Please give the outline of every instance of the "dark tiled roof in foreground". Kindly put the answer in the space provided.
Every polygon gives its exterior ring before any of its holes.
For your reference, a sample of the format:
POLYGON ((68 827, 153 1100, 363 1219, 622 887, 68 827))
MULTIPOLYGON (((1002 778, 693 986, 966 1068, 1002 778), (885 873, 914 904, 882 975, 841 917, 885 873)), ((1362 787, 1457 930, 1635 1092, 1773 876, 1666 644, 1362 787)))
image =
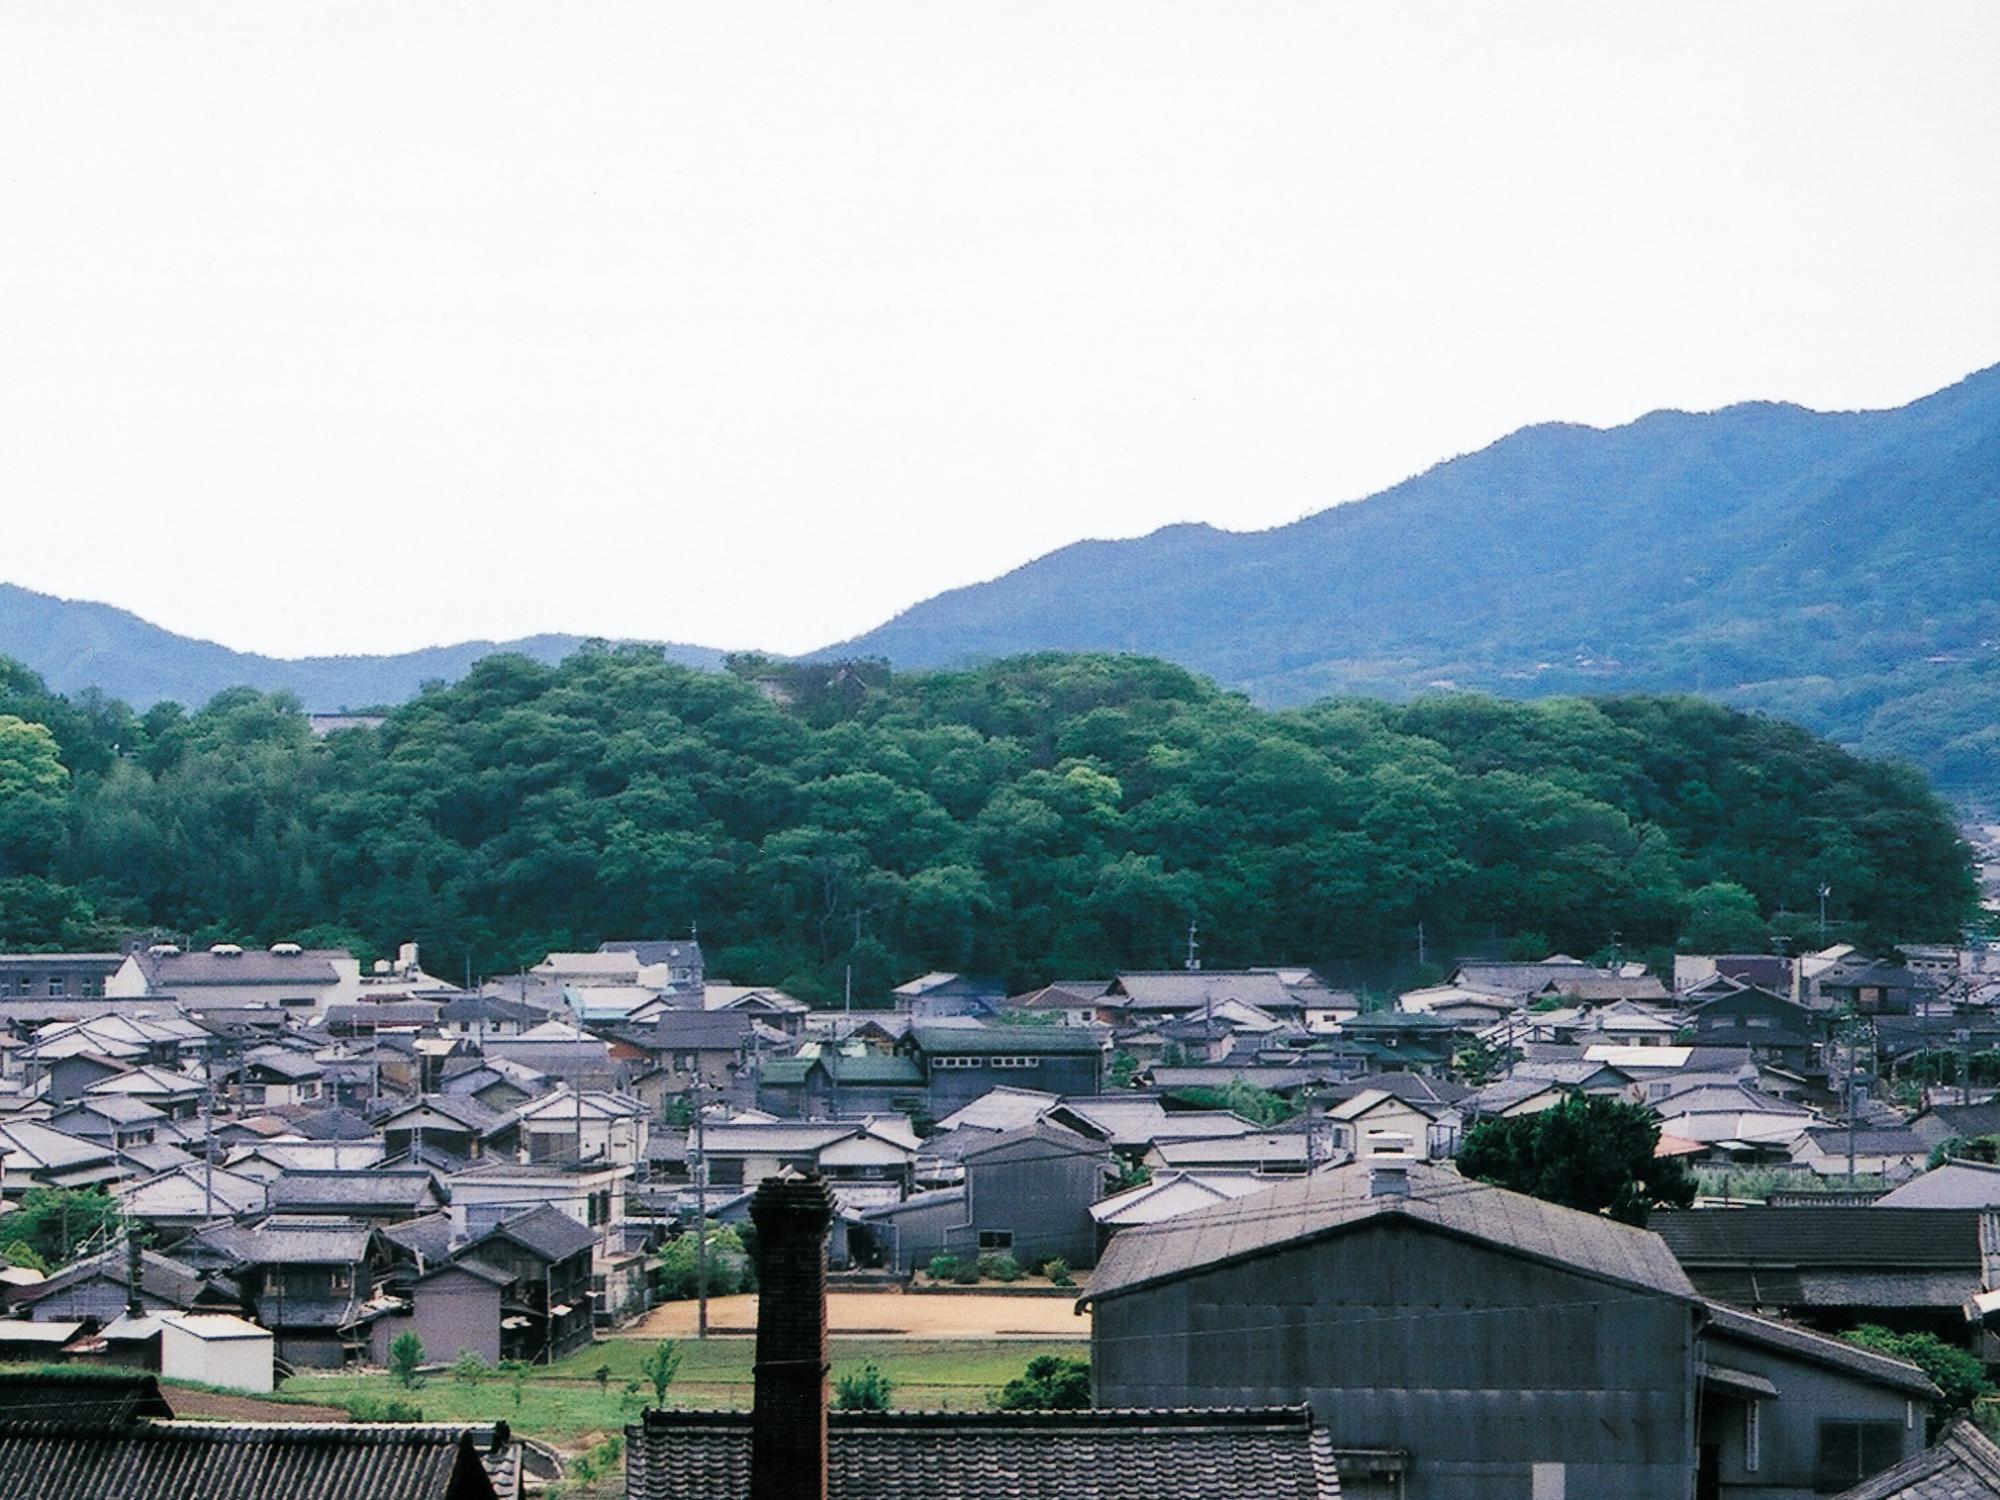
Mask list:
POLYGON ((0 1422, 0 1494, 48 1500, 271 1500, 384 1500, 493 1500, 494 1492, 467 1432, 455 1427, 360 1424, 222 1424, 149 1421, 115 1430, 64 1423, 0 1422))
MULTIPOLYGON (((1274 1410, 1039 1412, 1035 1413, 839 1412, 829 1413, 829 1500, 1081 1500, 1156 1500, 1173 1494, 1203 1500, 1337 1500, 1339 1486, 1330 1439, 1303 1408, 1274 1410)), ((628 1500, 747 1500, 752 1417, 740 1412, 646 1411, 642 1422, 626 1428, 628 1500)))
POLYGON ((2000 1449, 1969 1422, 1959 1421, 1948 1428, 1931 1448, 1839 1495, 1835 1500, 1986 1500, 2000 1493, 2000 1449))
MULTIPOLYGON (((75 1369, 52 1372, 0 1372, 0 1424, 44 1422, 57 1418, 74 1425, 98 1427, 122 1426, 143 1417, 167 1417, 173 1415, 152 1375, 120 1371, 75 1369)), ((0 1485, 0 1494, 27 1494, 31 1491, 11 1491, 0 1485)))

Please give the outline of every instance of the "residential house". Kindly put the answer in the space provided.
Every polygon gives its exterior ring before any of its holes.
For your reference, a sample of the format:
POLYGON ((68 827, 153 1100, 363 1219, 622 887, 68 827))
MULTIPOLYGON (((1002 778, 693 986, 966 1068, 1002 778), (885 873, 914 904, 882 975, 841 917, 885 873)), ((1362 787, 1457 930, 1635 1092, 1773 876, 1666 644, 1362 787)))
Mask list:
POLYGON ((593 1257, 600 1240, 597 1233, 555 1207, 544 1205, 505 1216, 465 1246, 458 1258, 503 1274, 509 1279, 501 1288, 500 1357, 538 1363, 552 1362, 591 1342, 594 1324, 593 1257))
POLYGON ((442 1162, 455 1169, 494 1157, 515 1158, 519 1147, 519 1121, 511 1110, 494 1110, 467 1094, 436 1093, 424 1095, 383 1117, 378 1124, 384 1153, 392 1158, 442 1162))
POLYGON ((477 1042, 487 1039, 517 1036, 548 1019, 548 1013, 536 1007, 485 993, 454 997, 439 1006, 437 1021, 439 1029, 446 1035, 471 1039, 477 1042))
POLYGON ((1692 1011, 1689 1024, 1696 1045, 1746 1048, 1754 1059, 1796 1069, 1811 1067, 1825 1026, 1822 1015, 1775 992, 1758 986, 1743 985, 1701 1001, 1692 1011))
POLYGON ((1880 961, 1865 960, 1857 958, 1838 962, 1812 976, 1808 985, 1808 1001, 1822 1009, 1844 1007, 1859 1015, 1910 1015, 1915 1011, 1919 997, 1931 989, 1924 979, 1903 966, 1880 961))
POLYGON ((521 1160, 540 1164, 596 1162, 632 1169, 645 1160, 651 1113, 641 1101, 626 1094, 590 1089, 573 1089, 566 1084, 521 1106, 515 1111, 521 1160))
POLYGON ((1329 1131, 1335 1151, 1363 1158, 1376 1154, 1377 1143, 1387 1140, 1407 1143, 1406 1152, 1421 1160, 1441 1160, 1456 1154, 1463 1127, 1463 1114, 1456 1104, 1401 1097, 1385 1089, 1368 1088, 1326 1110, 1331 1125, 1329 1131))
POLYGON ((625 939, 608 941, 600 945, 599 952, 606 954, 630 954, 643 969, 654 970, 664 967, 665 989, 700 992, 705 984, 705 961, 699 942, 691 937, 687 939, 625 939))
POLYGON ((1093 1389, 1098 1406, 1178 1408, 1308 1402, 1344 1444, 1386 1451, 1383 1478, 1342 1492, 1423 1500, 1488 1500, 1495 1496, 1617 1496, 1624 1500, 1686 1500, 1691 1484, 1701 1299, 1662 1241, 1648 1232, 1471 1181, 1428 1164, 1396 1162, 1331 1169, 1113 1237, 1081 1303, 1092 1308, 1093 1389))
POLYGON ((203 1163, 189 1163, 117 1190, 122 1212, 129 1219, 145 1224, 169 1242, 214 1221, 261 1213, 268 1207, 266 1185, 261 1179, 203 1163))
POLYGON ((622 1242, 627 1184, 635 1174, 631 1166, 596 1163, 524 1164, 490 1161, 452 1175, 449 1181, 450 1213, 454 1239, 476 1238, 512 1213, 529 1206, 549 1205, 593 1231, 607 1247, 622 1242))
POLYGON ((1984 1103, 1958 1105, 1938 1104, 1919 1112, 1909 1120, 1910 1130, 1931 1149, 1992 1135, 2000 1135, 2000 1099, 1984 1103))
POLYGON ((760 1108, 777 1115, 806 1119, 824 1119, 888 1113, 913 1114, 937 1108, 931 1103, 922 1061, 910 1055, 877 1053, 858 1043, 832 1045, 808 1042, 791 1057, 766 1057, 758 1065, 757 1100, 760 1108))
POLYGON ((899 985, 891 992, 896 1009, 914 1016, 928 1018, 963 1016, 987 1017, 997 1014, 1006 999, 1005 986, 995 978, 932 971, 899 985))
POLYGON ((125 1096, 87 1094, 53 1113, 48 1122, 51 1128, 79 1139, 108 1145, 114 1150, 122 1150, 129 1146, 152 1144, 173 1127, 164 1113, 137 1099, 125 1096))
POLYGON ((113 1096, 132 1098, 151 1106, 172 1120, 190 1120, 200 1112, 205 1086, 202 1079, 149 1064, 138 1066, 122 1066, 115 1072, 87 1085, 83 1093, 92 1097, 113 1096))
POLYGON ((365 1359, 369 1352, 368 1326, 394 1306, 377 1291, 389 1264, 389 1247, 376 1229, 347 1217, 299 1217, 275 1214, 252 1226, 226 1225, 204 1229, 177 1249, 176 1255, 198 1266, 205 1262, 229 1274, 242 1289, 246 1312, 275 1335, 278 1358, 293 1366, 335 1368, 365 1359))
POLYGON ((335 1215, 378 1227, 403 1221, 443 1208, 449 1197, 430 1170, 376 1167, 360 1170, 286 1171, 268 1184, 268 1203, 273 1213, 316 1216, 335 1215))
POLYGON ((323 1098, 325 1067, 314 1058, 286 1048, 272 1046, 258 1048, 245 1055, 237 1092, 243 1103, 250 1106, 283 1107, 317 1103, 323 1098))
POLYGON ((900 1049, 903 1056, 917 1062, 923 1071, 931 1114, 946 1115, 1002 1084, 1064 1094, 1096 1094, 1102 1082, 1103 1046, 1094 1030, 1062 1026, 956 1026, 918 1023, 912 1026, 900 1049))
POLYGON ((201 1275, 189 1265, 149 1249, 141 1250, 137 1291, 132 1286, 129 1247, 119 1245, 64 1266, 37 1283, 7 1288, 5 1302, 9 1315, 41 1322, 62 1323, 82 1322, 99 1328, 121 1317, 135 1301, 143 1313, 194 1309, 212 1303, 234 1303, 231 1293, 213 1294, 201 1275))
POLYGON ((1866 1126, 1827 1125, 1808 1128, 1793 1145, 1791 1158, 1822 1179, 1861 1174, 1900 1183, 1923 1171, 1931 1148, 1907 1126, 1866 1126))
POLYGON ((720 1121, 704 1124, 702 1147, 709 1185, 724 1191, 751 1186, 782 1172, 817 1173, 826 1181, 841 1209, 849 1214, 902 1201, 909 1192, 920 1143, 900 1116, 852 1121, 720 1121))
POLYGON ((1875 1200, 1871 1206, 1883 1208, 1941 1208, 1967 1210, 2000 1209, 2000 1165, 1953 1159, 1909 1179, 1875 1200))
POLYGON ((1098 1020, 1118 1027, 1199 1014, 1210 1007, 1233 1000, 1242 1002, 1274 1017, 1303 1019, 1304 1004, 1276 970, 1231 971, 1178 969, 1162 971, 1131 971, 1119 974, 1099 1002, 1098 1020))
POLYGON ((0 1190, 8 1198, 18 1198, 33 1186, 80 1189, 109 1184, 132 1175, 129 1168, 119 1161, 116 1149, 107 1144, 71 1135, 30 1119, 0 1120, 0 1190))
POLYGON ((729 1087, 748 1066, 765 1038, 777 1033, 759 1033, 758 1022, 742 1011, 662 1011, 644 1024, 619 1029, 616 1041, 636 1049, 644 1067, 636 1071, 631 1092, 657 1112, 669 1097, 684 1095, 695 1086, 717 1091, 729 1087))
POLYGON ((1130 1188, 1110 1194, 1091 1206, 1090 1213, 1100 1230, 1100 1244, 1117 1230, 1160 1222, 1264 1191, 1272 1185, 1271 1177, 1249 1171, 1164 1171, 1130 1188))
POLYGON ((1330 1128, 1302 1128, 1296 1129, 1176 1138, 1166 1133, 1156 1139, 1141 1159, 1151 1171, 1249 1171, 1272 1176, 1302 1175, 1333 1158, 1337 1150, 1330 1128))

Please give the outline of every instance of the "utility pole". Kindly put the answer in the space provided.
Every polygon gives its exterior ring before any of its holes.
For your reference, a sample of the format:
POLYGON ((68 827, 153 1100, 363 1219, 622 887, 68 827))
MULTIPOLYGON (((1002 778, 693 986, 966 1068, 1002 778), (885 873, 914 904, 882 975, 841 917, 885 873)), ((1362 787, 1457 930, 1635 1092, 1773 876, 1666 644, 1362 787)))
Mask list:
POLYGON ((1427 964, 1427 937, 1425 923, 1420 919, 1416 930, 1417 944, 1417 960, 1420 968, 1427 964))
POLYGON ((215 1048, 212 1042, 209 1047, 205 1069, 206 1085, 204 1096, 204 1223, 213 1221, 213 1185, 215 1134, 214 1130, 215 1048))
POLYGON ((708 1262, 706 1228, 706 1195, 707 1173, 701 1083, 698 1075, 689 1088, 693 1117, 694 1159, 692 1163, 697 1209, 697 1283, 698 1305, 697 1338, 706 1340, 708 1333, 708 1262))
POLYGON ((1831 886, 1823 882, 1818 887, 1817 891, 1819 906, 1818 925, 1820 939, 1824 947, 1827 932, 1827 901, 1831 891, 1831 886))
POLYGON ((1201 966, 1198 955, 1199 945, 1197 940, 1198 928, 1195 921, 1191 919, 1187 934, 1187 949, 1184 967, 1190 972, 1199 970, 1201 966))

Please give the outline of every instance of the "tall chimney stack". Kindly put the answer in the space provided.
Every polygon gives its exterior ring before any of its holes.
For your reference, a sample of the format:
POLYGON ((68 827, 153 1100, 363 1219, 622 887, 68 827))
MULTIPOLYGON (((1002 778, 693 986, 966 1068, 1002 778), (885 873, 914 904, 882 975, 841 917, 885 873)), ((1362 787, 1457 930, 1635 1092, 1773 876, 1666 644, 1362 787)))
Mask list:
POLYGON ((758 1233, 759 1306, 754 1375, 750 1500, 826 1500, 828 1489, 827 1389, 829 1350, 826 1304, 827 1236, 832 1216, 832 1198, 819 1176, 765 1178, 756 1191, 749 1211, 758 1233))

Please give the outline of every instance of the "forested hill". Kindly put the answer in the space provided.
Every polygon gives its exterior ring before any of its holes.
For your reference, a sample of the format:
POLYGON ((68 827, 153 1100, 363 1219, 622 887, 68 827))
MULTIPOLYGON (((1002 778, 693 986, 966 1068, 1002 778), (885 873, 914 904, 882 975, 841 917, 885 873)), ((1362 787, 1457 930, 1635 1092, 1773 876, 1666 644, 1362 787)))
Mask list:
POLYGON ((1294 704, 1339 691, 1406 697, 1442 682, 1520 697, 1572 692, 1687 691, 1779 711, 1853 746, 1915 758, 1949 791, 2000 803, 2000 531, 2000 366, 1899 410, 1832 414, 1759 403, 1701 415, 1665 411, 1613 430, 1537 425, 1380 493, 1275 530, 1247 535, 1179 525, 1135 541, 1079 543, 983 585, 945 593, 826 655, 878 655, 905 667, 959 665, 1042 649, 1135 651, 1171 659, 1272 704, 1294 704))
MULTIPOLYGON (((586 640, 576 635, 546 634, 506 642, 468 641, 392 655, 353 655, 283 659, 236 651, 224 646, 175 634, 124 610, 96 602, 65 600, 0 582, 0 653, 25 663, 58 690, 75 694, 90 687, 143 709, 166 699, 198 707, 219 691, 238 686, 293 693, 309 710, 359 709, 409 700, 428 682, 455 680, 485 656, 510 652, 552 664, 574 653, 586 640)), ((693 667, 720 667, 724 652, 697 646, 668 645, 661 648, 673 659, 693 667)))
POLYGON ((557 667, 497 656, 392 713, 385 725, 312 739, 292 702, 234 690, 190 716, 169 703, 136 718, 117 704, 52 696, 31 674, 0 661, 0 946, 96 944, 119 928, 156 923, 195 940, 347 942, 367 952, 415 937, 437 972, 505 972, 548 951, 699 924, 715 973, 830 997, 850 959, 863 997, 924 968, 1000 973, 1016 984, 1176 962, 1192 919, 1215 966, 1405 955, 1421 921, 1436 953, 1501 932, 1534 951, 1660 953, 1676 942, 1741 951, 1780 931, 1803 935, 1819 881, 1832 881, 1834 933, 1870 942, 1952 936, 1973 901, 1968 864, 1946 811, 1914 772, 1858 760, 1794 727, 1681 697, 1517 703, 1459 694, 1399 706, 1355 700, 1266 712, 1177 667, 1138 658, 1041 656, 962 673, 910 674, 737 662, 732 673, 694 673, 639 648, 585 650, 557 667))

